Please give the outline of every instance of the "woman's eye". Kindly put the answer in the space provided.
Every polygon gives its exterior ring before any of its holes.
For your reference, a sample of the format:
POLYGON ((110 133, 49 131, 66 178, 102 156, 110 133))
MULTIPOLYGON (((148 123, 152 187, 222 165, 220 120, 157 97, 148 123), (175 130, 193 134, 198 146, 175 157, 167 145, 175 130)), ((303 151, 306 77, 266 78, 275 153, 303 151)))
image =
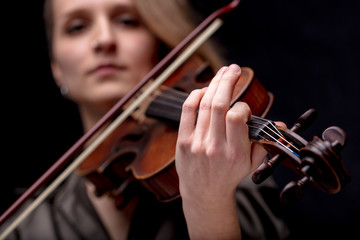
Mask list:
POLYGON ((66 33, 70 34, 74 34, 78 33, 82 31, 86 28, 86 23, 83 21, 78 20, 71 22, 66 28, 66 33))
POLYGON ((130 27, 135 27, 139 25, 139 22, 137 18, 129 16, 120 16, 115 18, 115 21, 119 24, 130 27))

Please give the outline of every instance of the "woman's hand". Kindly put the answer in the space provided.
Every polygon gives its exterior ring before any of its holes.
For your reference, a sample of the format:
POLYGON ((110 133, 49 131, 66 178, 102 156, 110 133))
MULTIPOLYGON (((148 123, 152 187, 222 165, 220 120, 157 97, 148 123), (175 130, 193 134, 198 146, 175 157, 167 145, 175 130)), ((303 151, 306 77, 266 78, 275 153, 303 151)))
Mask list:
POLYGON ((251 144, 249 139, 247 122, 251 119, 251 111, 247 104, 238 102, 230 109, 230 104, 235 85, 241 74, 241 69, 234 64, 228 67, 221 68, 213 79, 208 88, 193 91, 183 105, 182 113, 179 130, 176 154, 176 167, 180 181, 180 192, 182 196, 184 212, 191 237, 196 238, 232 239, 241 238, 241 234, 236 211, 235 194, 236 188, 240 181, 247 176, 260 165, 266 154, 265 150, 257 144, 251 144))

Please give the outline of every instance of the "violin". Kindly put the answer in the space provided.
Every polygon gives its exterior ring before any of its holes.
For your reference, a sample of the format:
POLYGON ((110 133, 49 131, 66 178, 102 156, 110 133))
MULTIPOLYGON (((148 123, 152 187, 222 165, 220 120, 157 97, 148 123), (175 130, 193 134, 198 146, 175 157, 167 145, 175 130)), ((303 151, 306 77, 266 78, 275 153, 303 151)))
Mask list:
MULTIPOLYGON (((114 198, 116 206, 120 208, 130 200, 133 194, 144 189, 153 193, 160 202, 168 202, 180 197, 178 186, 179 182, 175 167, 175 152, 178 126, 180 119, 182 104, 191 91, 208 85, 213 76, 210 67, 198 58, 194 57, 189 60, 169 78, 150 101, 138 109, 95 151, 77 168, 77 173, 88 178, 96 187, 96 195, 106 194, 114 198)), ((242 66, 242 73, 236 85, 232 98, 232 104, 238 101, 244 101, 249 105, 253 114, 252 120, 248 122, 249 130, 249 138, 254 142, 263 146, 272 158, 263 163, 252 175, 253 181, 258 184, 262 182, 273 173, 274 168, 281 163, 299 175, 301 179, 289 183, 283 190, 280 196, 282 201, 286 203, 294 202, 300 198, 304 191, 305 187, 311 184, 325 192, 336 193, 350 180, 350 175, 340 158, 340 152, 346 142, 346 133, 339 127, 331 127, 325 130, 322 139, 315 137, 312 141, 308 142, 296 133, 305 129, 314 121, 316 114, 315 109, 310 109, 299 118, 292 128, 288 129, 276 126, 274 122, 263 118, 269 112, 274 96, 263 87, 250 68, 242 66)))
MULTIPOLYGON (((96 187, 97 195, 107 194, 113 198, 117 207, 121 208, 139 191, 147 190, 153 193, 160 202, 169 202, 179 197, 179 181, 175 168, 174 160, 178 126, 182 104, 191 91, 208 85, 214 74, 209 65, 193 54, 195 50, 214 32, 221 26, 223 20, 219 17, 237 7, 240 1, 234 0, 229 4, 216 11, 207 18, 163 59, 152 70, 147 76, 125 96, 92 128, 87 132, 6 211, 0 218, 1 225, 27 200, 50 180, 57 177, 2 234, 0 239, 4 238, 59 185, 74 171, 92 181, 96 187)), ((273 122, 264 118, 270 109, 275 97, 263 87, 250 68, 243 67, 232 98, 232 104, 238 101, 244 101, 249 105, 253 115, 249 124, 249 138, 255 143, 260 144, 269 152, 270 159, 265 161, 253 174, 253 182, 260 183, 272 174, 274 168, 281 163, 300 175, 300 180, 289 183, 281 193, 281 199, 285 202, 292 202, 302 196, 305 186, 312 185, 328 193, 337 193, 351 178, 349 172, 341 161, 340 152, 344 146, 347 138, 345 132, 338 127, 331 127, 324 131, 322 139, 315 137, 310 143, 297 134, 312 123, 316 111, 310 110, 300 117, 293 127, 289 129, 276 126, 273 122)))

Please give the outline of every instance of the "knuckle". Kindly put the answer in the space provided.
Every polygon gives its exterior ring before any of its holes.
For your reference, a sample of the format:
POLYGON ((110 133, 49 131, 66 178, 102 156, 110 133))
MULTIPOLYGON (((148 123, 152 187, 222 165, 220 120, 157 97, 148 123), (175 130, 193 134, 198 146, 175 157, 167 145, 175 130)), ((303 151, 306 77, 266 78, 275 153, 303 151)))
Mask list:
POLYGON ((212 104, 212 110, 215 112, 223 112, 227 111, 229 107, 226 103, 222 101, 218 101, 214 100, 212 104))
POLYGON ((208 144, 206 150, 206 156, 210 158, 211 159, 217 156, 217 144, 213 143, 214 144, 208 144))
POLYGON ((182 111, 187 112, 191 112, 196 111, 196 110, 198 106, 198 100, 197 100, 201 95, 203 90, 201 89, 196 89, 192 91, 185 101, 182 106, 182 111))
POLYGON ((189 146, 190 150, 190 152, 194 155, 202 155, 203 151, 203 149, 202 145, 197 142, 193 142, 195 143, 190 145, 192 146, 189 146))
POLYGON ((200 102, 200 110, 211 110, 212 106, 211 103, 210 103, 204 99, 200 102))
POLYGON ((227 121, 229 121, 239 123, 247 123, 249 120, 251 116, 251 110, 248 104, 247 104, 243 102, 237 102, 228 112, 226 116, 227 121))
POLYGON ((177 143, 177 145, 180 151, 185 152, 190 148, 191 148, 191 142, 189 138, 178 138, 177 143))
POLYGON ((237 112, 233 111, 230 111, 226 114, 226 118, 227 122, 238 123, 242 122, 243 120, 242 121, 243 117, 237 112))
POLYGON ((248 114, 252 113, 251 112, 250 106, 246 103, 244 102, 237 102, 236 105, 239 105, 240 110, 248 114))
POLYGON ((182 111, 185 112, 192 112, 196 110, 197 106, 193 103, 187 101, 183 103, 182 107, 182 111))

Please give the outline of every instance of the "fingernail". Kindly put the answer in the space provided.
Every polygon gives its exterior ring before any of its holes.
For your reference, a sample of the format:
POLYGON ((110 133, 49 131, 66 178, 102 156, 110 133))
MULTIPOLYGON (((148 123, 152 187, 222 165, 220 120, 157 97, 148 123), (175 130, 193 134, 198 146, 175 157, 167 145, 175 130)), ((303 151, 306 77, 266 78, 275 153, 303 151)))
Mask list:
POLYGON ((236 64, 231 64, 228 69, 234 72, 238 72, 241 71, 240 67, 236 64))

